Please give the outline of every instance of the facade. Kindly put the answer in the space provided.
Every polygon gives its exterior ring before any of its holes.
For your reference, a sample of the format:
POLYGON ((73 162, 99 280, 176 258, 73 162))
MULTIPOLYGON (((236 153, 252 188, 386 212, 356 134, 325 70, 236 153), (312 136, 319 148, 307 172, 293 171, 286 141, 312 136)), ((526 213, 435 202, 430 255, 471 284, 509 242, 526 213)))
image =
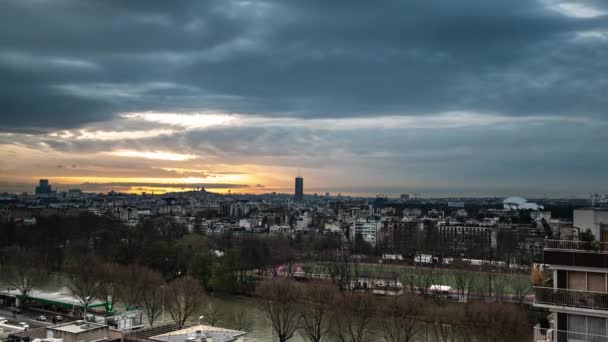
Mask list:
POLYGON ((608 208, 585 208, 583 209, 575 209, 573 213, 573 226, 577 228, 582 232, 590 230, 596 239, 604 242, 608 242, 608 208))
POLYGON ((118 342, 122 340, 122 333, 117 331, 111 331, 107 325, 80 321, 71 322, 23 331, 18 333, 9 335, 7 340, 10 342, 48 341, 67 342, 80 342, 97 341, 118 342))
POLYGON ((376 246, 377 235, 382 222, 371 220, 360 219, 353 223, 353 229, 351 229, 351 237, 352 241, 357 241, 358 236, 362 241, 369 243, 372 247, 376 246))
POLYGON ((534 306, 547 309, 552 313, 548 318, 548 326, 537 325, 534 329, 534 341, 551 341, 564 342, 587 341, 608 341, 608 247, 607 243, 566 240, 546 240, 543 251, 546 268, 553 273, 550 281, 534 288, 535 295, 534 306))
POLYGON ((298 201, 302 201, 304 192, 303 191, 303 178, 300 176, 299 176, 295 178, 295 200, 298 201))
POLYGON ((413 258, 419 246, 421 229, 419 227, 421 224, 415 221, 392 220, 382 222, 382 226, 379 234, 378 235, 378 242, 384 252, 396 253, 413 258))
POLYGON ((489 224, 474 223, 470 224, 454 223, 447 221, 437 223, 437 232, 439 240, 439 245, 444 252, 448 255, 469 255, 475 257, 482 257, 492 250, 496 248, 496 226, 489 224))

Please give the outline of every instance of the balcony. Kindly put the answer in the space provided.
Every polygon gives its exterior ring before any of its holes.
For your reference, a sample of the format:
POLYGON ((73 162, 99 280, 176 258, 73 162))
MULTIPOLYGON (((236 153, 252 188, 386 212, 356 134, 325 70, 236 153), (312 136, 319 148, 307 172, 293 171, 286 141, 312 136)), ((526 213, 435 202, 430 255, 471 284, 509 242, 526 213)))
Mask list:
POLYGON ((568 307, 595 310, 608 310, 608 293, 565 289, 556 289, 548 287, 534 287, 535 296, 534 305, 546 307, 547 306, 568 307))
POLYGON ((544 259, 544 263, 553 265, 577 266, 581 267, 608 268, 608 243, 600 242, 592 242, 565 240, 545 240, 543 253, 544 259))
POLYGON ((598 342, 608 342, 608 336, 574 332, 569 331, 541 328, 538 323, 534 328, 534 342, 557 342, 575 342, 583 341, 598 342))
POLYGON ((590 242, 586 241, 566 240, 559 240, 546 239, 544 242, 544 250, 555 250, 576 252, 599 253, 608 254, 608 243, 595 241, 590 242))

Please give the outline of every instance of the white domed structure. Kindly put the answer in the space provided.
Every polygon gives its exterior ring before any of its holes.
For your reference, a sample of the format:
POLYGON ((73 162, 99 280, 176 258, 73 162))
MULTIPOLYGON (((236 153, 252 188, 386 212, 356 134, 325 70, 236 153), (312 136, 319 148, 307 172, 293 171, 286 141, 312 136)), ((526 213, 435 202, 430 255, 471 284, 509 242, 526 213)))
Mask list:
POLYGON ((543 209, 543 206, 535 203, 529 202, 524 198, 515 196, 506 198, 503 202, 503 208, 506 210, 538 210, 543 209))

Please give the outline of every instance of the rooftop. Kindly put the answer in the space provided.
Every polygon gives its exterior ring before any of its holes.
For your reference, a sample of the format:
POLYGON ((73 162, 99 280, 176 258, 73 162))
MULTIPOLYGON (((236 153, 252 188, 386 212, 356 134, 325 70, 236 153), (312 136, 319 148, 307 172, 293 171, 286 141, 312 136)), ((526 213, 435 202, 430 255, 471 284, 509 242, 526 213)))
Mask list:
MULTIPOLYGON (((80 302, 70 294, 68 294, 57 292, 46 292, 37 290, 33 290, 28 294, 28 298, 34 300, 45 303, 67 307, 80 307, 82 306, 80 302)), ((99 300, 95 300, 87 306, 90 308, 105 306, 105 302, 99 300)), ((16 289, 8 290, 8 295, 13 296, 21 296, 20 291, 16 289)), ((2 293, 7 293, 6 289, 4 292, 2 293)))
POLYGON ((199 331, 214 342, 231 342, 246 334, 246 332, 203 325, 198 325, 187 327, 180 327, 179 325, 171 324, 147 328, 134 331, 130 333, 126 336, 126 340, 133 341, 151 341, 174 342, 187 342, 189 337, 194 337, 197 331, 199 331))
POLYGON ((246 332, 203 325, 197 325, 179 330, 169 332, 159 335, 151 337, 151 340, 171 342, 182 342, 189 341, 189 337, 195 336, 198 330, 208 338, 211 338, 213 342, 228 342, 235 341, 237 338, 246 334, 246 332))
POLYGON ((108 326, 103 324, 93 323, 89 322, 85 323, 81 321, 75 321, 71 322, 47 327, 47 330, 55 330, 74 334, 78 334, 87 331, 98 329, 108 328, 108 326))

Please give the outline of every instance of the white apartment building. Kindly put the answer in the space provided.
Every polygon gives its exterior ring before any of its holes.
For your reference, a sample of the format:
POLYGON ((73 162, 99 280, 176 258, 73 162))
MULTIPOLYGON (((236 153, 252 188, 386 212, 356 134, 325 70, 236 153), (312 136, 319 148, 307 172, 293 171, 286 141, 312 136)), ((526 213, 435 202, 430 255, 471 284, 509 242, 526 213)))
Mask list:
POLYGON ((351 241, 356 241, 357 235, 361 236, 362 240, 367 242, 375 247, 377 239, 378 232, 381 227, 381 221, 369 220, 363 219, 359 219, 352 224, 352 228, 350 234, 351 241))

